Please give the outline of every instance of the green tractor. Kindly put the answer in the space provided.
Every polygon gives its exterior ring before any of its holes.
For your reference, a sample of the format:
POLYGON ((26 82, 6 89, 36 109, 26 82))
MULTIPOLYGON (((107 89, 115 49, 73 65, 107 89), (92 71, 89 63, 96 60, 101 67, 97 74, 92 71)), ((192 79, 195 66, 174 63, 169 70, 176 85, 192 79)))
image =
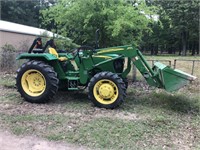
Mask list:
POLYGON ((28 52, 20 54, 17 58, 17 60, 22 59, 27 59, 28 61, 21 65, 21 67, 17 70, 16 85, 19 92, 26 101, 33 103, 44 103, 49 101, 57 93, 58 89, 75 90, 80 90, 84 87, 88 87, 88 98, 93 102, 95 106, 99 107, 112 109, 118 107, 125 100, 126 94, 126 90, 128 86, 127 77, 131 69, 131 65, 134 64, 146 80, 149 85, 164 89, 168 91, 172 91, 177 90, 196 78, 196 77, 176 69, 175 70, 163 64, 156 62, 152 69, 148 64, 139 50, 133 45, 122 46, 99 49, 95 49, 88 46, 82 46, 70 53, 63 52, 59 53, 56 51, 56 47, 53 40, 48 41, 42 49, 41 44, 41 38, 37 38, 33 43, 28 52), (49 47, 49 51, 45 52, 46 47, 49 47))

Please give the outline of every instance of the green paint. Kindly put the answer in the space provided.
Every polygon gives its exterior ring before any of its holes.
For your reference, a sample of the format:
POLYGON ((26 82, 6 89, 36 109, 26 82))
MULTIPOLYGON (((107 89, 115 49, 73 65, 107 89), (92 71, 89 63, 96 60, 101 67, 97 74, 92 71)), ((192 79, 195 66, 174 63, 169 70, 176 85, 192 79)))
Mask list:
MULTIPOLYGON (((149 85, 158 87, 164 89, 168 91, 173 91, 178 89, 185 85, 190 81, 195 79, 195 77, 176 69, 175 70, 165 65, 158 62, 151 68, 145 59, 140 51, 133 45, 125 45, 127 46, 122 46, 106 48, 102 49, 97 49, 94 51, 88 50, 80 51, 79 55, 73 55, 70 53, 59 53, 59 57, 66 57, 67 61, 62 62, 57 59, 54 55, 47 53, 24 53, 19 55, 16 59, 25 59, 45 61, 47 63, 52 66, 58 75, 58 79, 64 81, 69 82, 73 80, 77 81, 78 84, 87 86, 88 83, 93 76, 97 73, 103 71, 107 71, 111 72, 116 73, 123 78, 126 78, 131 69, 131 64, 133 63, 144 77, 149 85), (114 62, 118 60, 125 60, 123 59, 128 58, 127 66, 126 69, 121 69, 121 71, 115 69, 114 62)), ((77 87, 69 88, 67 89, 73 90, 77 90, 77 87)))
POLYGON ((196 77, 193 76, 177 69, 173 69, 168 66, 165 65, 158 62, 156 62, 155 65, 156 70, 158 74, 158 78, 160 79, 162 85, 160 86, 166 90, 170 92, 173 91, 177 90, 186 85, 190 82, 188 81, 194 80, 196 77))

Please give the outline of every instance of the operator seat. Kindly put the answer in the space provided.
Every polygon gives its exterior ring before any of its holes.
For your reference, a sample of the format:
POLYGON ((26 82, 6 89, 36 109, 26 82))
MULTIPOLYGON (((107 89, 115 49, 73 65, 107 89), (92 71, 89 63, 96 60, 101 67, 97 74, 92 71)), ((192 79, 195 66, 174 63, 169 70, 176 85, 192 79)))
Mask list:
POLYGON ((57 52, 54 48, 49 48, 49 53, 55 56, 57 56, 55 57, 59 59, 59 61, 65 61, 69 59, 65 57, 59 57, 59 56, 57 52))

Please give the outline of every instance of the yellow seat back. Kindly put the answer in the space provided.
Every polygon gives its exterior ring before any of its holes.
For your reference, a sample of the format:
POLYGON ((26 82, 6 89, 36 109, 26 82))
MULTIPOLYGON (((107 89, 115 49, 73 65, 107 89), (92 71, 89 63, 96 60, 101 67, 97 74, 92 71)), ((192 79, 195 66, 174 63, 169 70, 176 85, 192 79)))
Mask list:
POLYGON ((49 53, 56 56, 58 58, 59 58, 58 55, 58 54, 54 48, 49 48, 49 53))
POLYGON ((59 57, 58 53, 57 52, 54 48, 49 48, 49 53, 55 56, 57 57, 55 58, 57 58, 61 61, 65 61, 69 58, 63 57, 59 57))

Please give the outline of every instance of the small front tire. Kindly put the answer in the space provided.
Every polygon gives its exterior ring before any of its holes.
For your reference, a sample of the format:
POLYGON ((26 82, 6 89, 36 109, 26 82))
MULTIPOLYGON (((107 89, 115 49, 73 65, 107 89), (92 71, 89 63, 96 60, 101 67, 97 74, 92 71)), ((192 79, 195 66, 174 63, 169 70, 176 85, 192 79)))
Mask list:
POLYGON ((113 109, 117 107, 121 104, 122 104, 126 96, 126 90, 125 85, 123 81, 118 75, 111 72, 100 72, 93 77, 89 83, 88 87, 89 91, 88 95, 89 99, 93 102, 95 106, 103 108, 113 109))

